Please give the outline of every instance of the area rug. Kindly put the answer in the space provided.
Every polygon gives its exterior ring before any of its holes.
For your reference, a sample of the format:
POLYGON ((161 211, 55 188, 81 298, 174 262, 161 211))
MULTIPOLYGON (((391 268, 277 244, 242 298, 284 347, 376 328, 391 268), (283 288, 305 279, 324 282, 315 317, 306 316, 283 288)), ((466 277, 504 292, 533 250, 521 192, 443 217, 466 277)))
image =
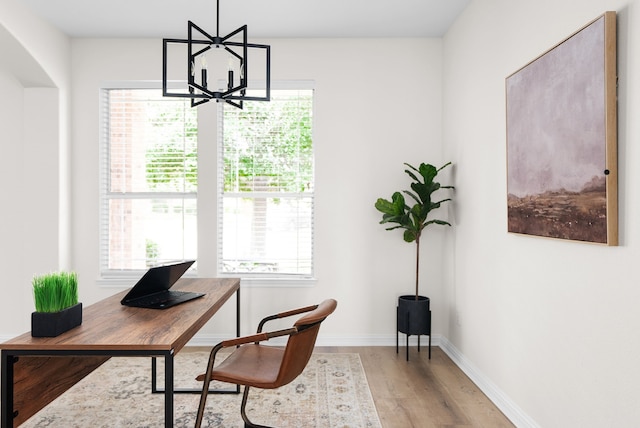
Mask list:
MULTIPOLYGON (((289 385, 276 390, 251 389, 247 407, 247 415, 255 423, 285 428, 308 428, 381 427, 359 355, 348 353, 318 353, 313 355, 305 371, 289 385)), ((102 427, 106 428, 129 427, 164 427, 164 395, 151 393, 151 381, 150 358, 128 357, 111 359, 25 423, 22 427, 102 427)), ((203 427, 240 428, 244 426, 240 414, 241 394, 209 394, 203 427)), ((208 354, 203 352, 180 352, 175 359, 175 388, 198 388, 202 384, 194 380, 195 376, 204 372, 208 354)), ((174 400, 175 427, 193 427, 198 406, 199 394, 176 394, 174 400)), ((158 386, 163 386, 161 363, 159 364, 158 386)), ((229 385, 212 383, 212 387, 229 387, 229 385)))

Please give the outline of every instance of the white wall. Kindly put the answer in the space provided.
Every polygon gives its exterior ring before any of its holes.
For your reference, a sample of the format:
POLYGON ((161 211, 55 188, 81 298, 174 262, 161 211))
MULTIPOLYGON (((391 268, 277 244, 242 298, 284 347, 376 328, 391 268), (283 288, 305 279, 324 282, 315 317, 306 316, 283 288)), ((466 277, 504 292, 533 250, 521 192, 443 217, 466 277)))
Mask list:
POLYGON ((640 172, 635 166, 639 163, 640 92, 637 83, 640 62, 639 2, 595 0, 573 1, 542 0, 533 2, 502 0, 473 1, 444 39, 444 156, 457 162, 455 179, 457 188, 456 220, 450 304, 446 334, 453 347, 529 416, 531 424, 546 427, 637 427, 640 416, 637 387, 640 382, 640 371, 637 367, 640 345, 636 339, 640 328, 639 258, 640 172), (619 123, 619 169, 620 247, 608 247, 507 234, 506 209, 505 77, 608 10, 618 11, 619 123))
MULTIPOLYGON (((441 40, 414 39, 358 40, 276 39, 259 41, 272 45, 272 80, 300 79, 315 81, 314 138, 316 159, 315 252, 317 283, 311 287, 286 288, 282 287, 248 288, 242 293, 245 331, 253 330, 259 318, 266 314, 333 296, 339 301, 339 309, 323 330, 322 335, 350 345, 357 340, 395 339, 395 302, 398 295, 413 291, 414 247, 403 242, 400 233, 386 232, 378 222, 380 218, 373 205, 378 196, 390 197, 393 191, 407 187, 403 163, 431 162, 441 164, 442 81, 441 40)), ((102 82, 122 80, 161 80, 161 40, 73 40, 72 52, 73 85, 73 229, 74 267, 78 270, 84 301, 88 304, 120 290, 96 285, 98 274, 98 92, 102 82)), ((440 255, 444 232, 434 231, 426 236, 423 255, 424 292, 434 298, 434 314, 442 314, 440 255)), ((209 242, 200 242, 200 275, 214 276, 213 261, 216 231, 213 223, 200 221, 201 237, 209 237, 209 242)), ((200 108, 202 135, 215 137, 215 104, 210 103, 200 108)), ((224 311, 203 331, 204 335, 233 330, 230 311, 224 311)), ((215 170, 202 170, 200 177, 200 196, 214 193, 215 170)), ((215 217, 215 205, 209 201, 201 204, 199 214, 203 220, 215 217)), ((200 156, 215 156, 215 141, 200 141, 200 156)), ((438 317, 435 327, 437 332, 444 320, 438 317)))
MULTIPOLYGON (((8 273, 7 281, 3 281, 0 286, 4 293, 8 293, 13 302, 9 303, 9 299, 5 298, 0 304, 4 310, 0 311, 0 323, 3 333, 14 332, 12 324, 16 315, 9 308, 18 306, 26 308, 29 303, 29 292, 30 276, 25 274, 25 268, 24 257, 16 250, 16 246, 22 250, 21 240, 25 227, 23 220, 23 213, 20 202, 24 200, 23 188, 17 186, 6 186, 0 214, 0 234, 3 242, 0 246, 0 269, 8 273), (9 206, 19 208, 9 210, 9 206)), ((5 159, 12 159, 0 171, 0 183, 15 183, 15 177, 22 177, 22 171, 24 163, 23 130, 21 126, 23 105, 23 88, 12 75, 2 72, 0 76, 0 91, 3 95, 0 102, 0 126, 3 131, 3 137, 0 142, 5 159)), ((26 324, 22 323, 19 328, 25 329, 26 324)))
POLYGON ((70 73, 69 66, 69 40, 55 29, 31 15, 19 1, 7 0, 0 3, 0 93, 0 128, 3 134, 0 144, 3 154, 3 166, 0 170, 0 178, 5 192, 0 211, 0 271, 4 272, 0 287, 3 297, 0 301, 0 335, 7 337, 30 329, 30 314, 34 309, 31 291, 31 279, 33 275, 68 266, 69 259, 68 158, 68 97, 70 73))

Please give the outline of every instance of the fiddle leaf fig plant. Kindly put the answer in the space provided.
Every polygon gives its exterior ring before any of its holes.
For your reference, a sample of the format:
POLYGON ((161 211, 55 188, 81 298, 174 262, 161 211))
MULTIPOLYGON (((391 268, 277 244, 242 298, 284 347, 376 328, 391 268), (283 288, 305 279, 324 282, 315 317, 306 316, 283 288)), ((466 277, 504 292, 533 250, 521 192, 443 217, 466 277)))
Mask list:
POLYGON ((439 169, 432 165, 423 163, 417 168, 407 163, 405 173, 409 175, 413 181, 410 185, 411 190, 404 190, 400 192, 394 192, 390 200, 378 198, 374 207, 383 214, 380 224, 396 224, 386 228, 388 230, 403 229, 403 240, 409 243, 416 242, 416 271, 415 294, 417 301, 419 294, 419 270, 420 240, 424 229, 428 226, 433 224, 451 226, 449 222, 437 219, 429 218, 429 214, 434 210, 440 208, 442 203, 453 200, 450 197, 436 201, 431 200, 435 192, 442 189, 453 189, 453 186, 443 186, 434 180, 438 173, 452 163, 448 162, 439 169), (404 194, 412 200, 412 205, 408 204, 404 194))

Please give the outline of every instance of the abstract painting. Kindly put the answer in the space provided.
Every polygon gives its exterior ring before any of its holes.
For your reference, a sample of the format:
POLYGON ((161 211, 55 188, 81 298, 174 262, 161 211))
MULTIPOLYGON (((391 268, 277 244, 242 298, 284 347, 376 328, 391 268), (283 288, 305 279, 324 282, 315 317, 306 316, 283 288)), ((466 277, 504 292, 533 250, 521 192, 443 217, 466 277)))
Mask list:
POLYGON ((613 245, 618 245, 617 197, 616 30, 616 12, 607 12, 539 57, 506 78, 507 166, 508 231, 513 233, 613 245))

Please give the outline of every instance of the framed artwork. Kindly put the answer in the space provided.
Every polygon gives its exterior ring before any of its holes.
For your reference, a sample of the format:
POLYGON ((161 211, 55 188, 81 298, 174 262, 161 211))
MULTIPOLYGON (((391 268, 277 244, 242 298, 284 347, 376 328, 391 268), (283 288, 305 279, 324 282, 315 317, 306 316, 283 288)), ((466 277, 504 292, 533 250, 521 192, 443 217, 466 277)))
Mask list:
POLYGON ((508 231, 513 233, 618 246, 617 180, 616 25, 616 12, 606 12, 551 49, 506 78, 507 169, 508 231))

